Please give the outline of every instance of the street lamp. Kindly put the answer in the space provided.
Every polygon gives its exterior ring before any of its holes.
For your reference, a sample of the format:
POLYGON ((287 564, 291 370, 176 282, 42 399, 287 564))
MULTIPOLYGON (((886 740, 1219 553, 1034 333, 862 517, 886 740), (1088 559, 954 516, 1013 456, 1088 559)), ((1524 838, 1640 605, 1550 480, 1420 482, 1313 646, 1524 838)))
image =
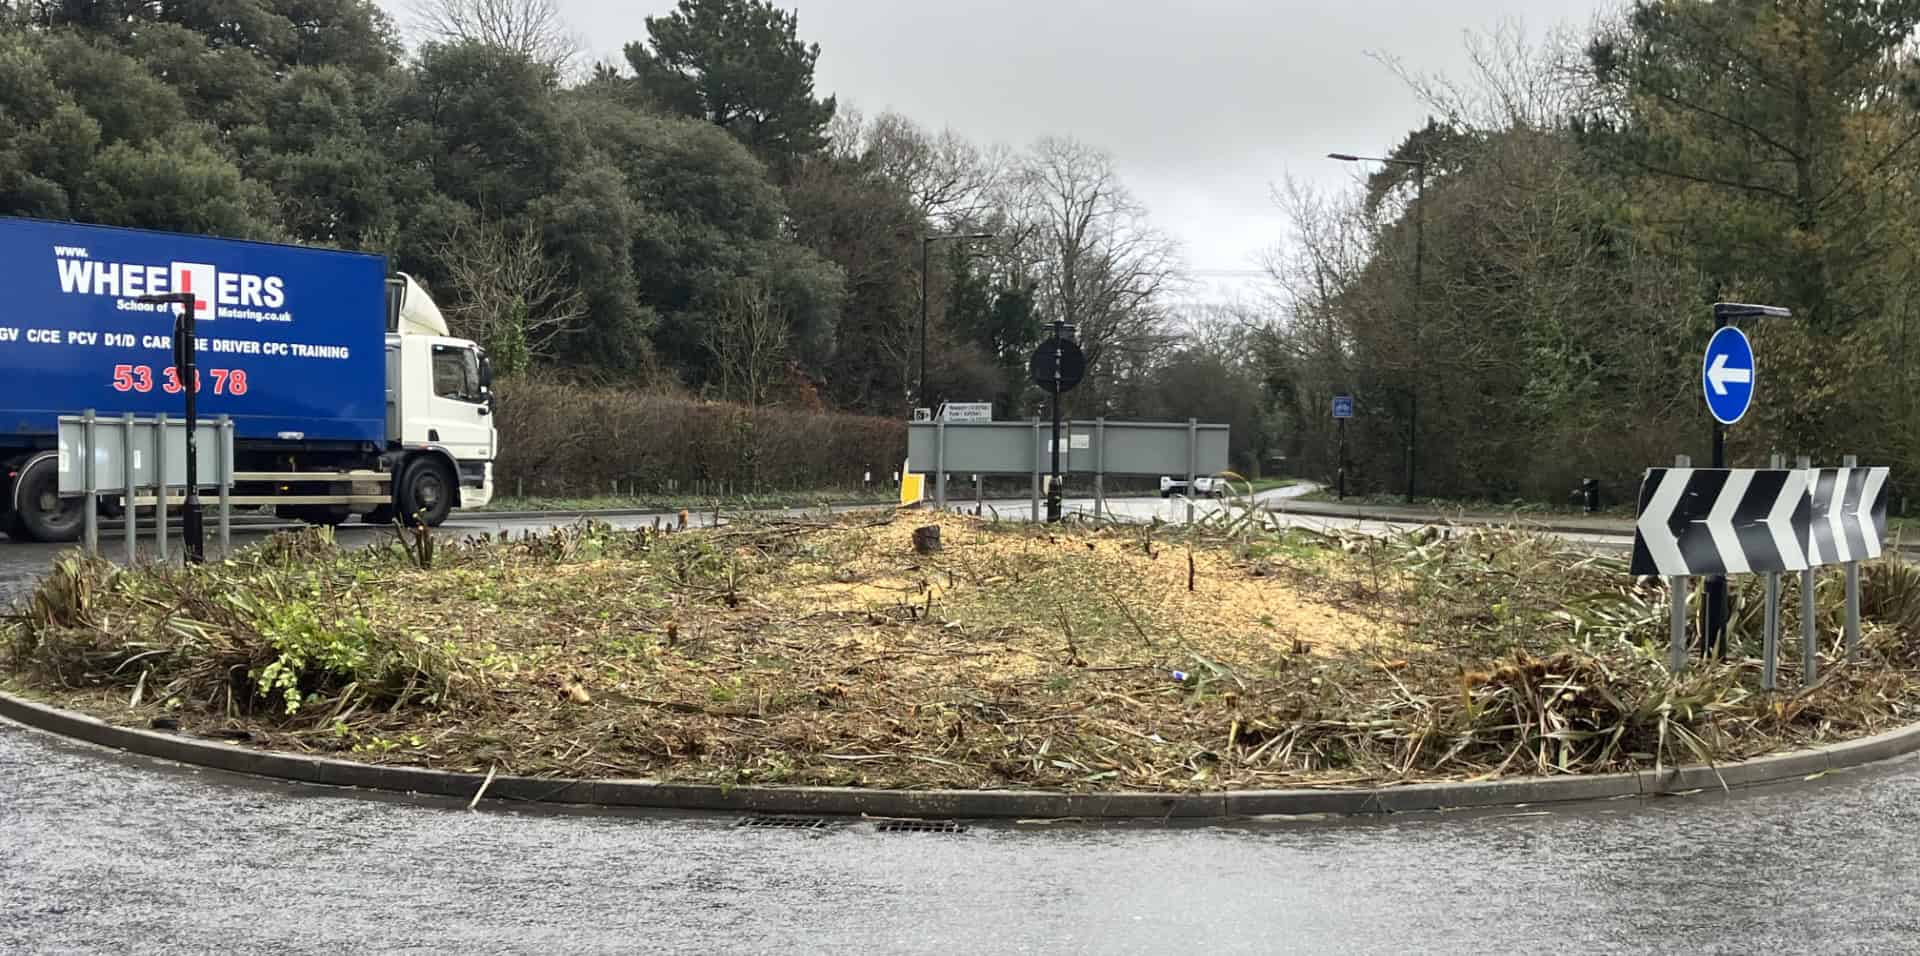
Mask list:
POLYGON ((916 405, 926 400, 927 348, 928 324, 928 284, 930 247, 933 242, 952 240, 986 240, 996 238, 993 233, 969 233, 922 237, 920 306, 921 316, 919 335, 919 376, 914 398, 916 405))
MULTIPOLYGON (((1413 273, 1413 308, 1415 313, 1413 325, 1414 353, 1417 361, 1420 356, 1419 330, 1422 318, 1418 313, 1421 303, 1424 221, 1424 184, 1427 165, 1426 161, 1364 156, 1342 153, 1328 153, 1328 159, 1346 162, 1374 162, 1411 168, 1415 174, 1416 192, 1414 204, 1415 232, 1415 247, 1413 273)), ((1407 457, 1407 482, 1406 499, 1411 504, 1415 495, 1419 388, 1420 380, 1416 373, 1410 389, 1409 431, 1407 457)))

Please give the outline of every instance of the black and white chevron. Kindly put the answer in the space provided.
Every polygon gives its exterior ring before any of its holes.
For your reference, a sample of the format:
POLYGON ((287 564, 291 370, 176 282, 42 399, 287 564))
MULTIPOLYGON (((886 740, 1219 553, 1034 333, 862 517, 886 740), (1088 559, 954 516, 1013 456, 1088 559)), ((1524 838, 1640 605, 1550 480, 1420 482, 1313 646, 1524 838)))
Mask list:
POLYGON ((1808 472, 1798 470, 1710 469, 1650 469, 1643 483, 1631 570, 1634 574, 1695 575, 1800 570, 1807 567, 1805 552, 1810 506, 1806 492, 1808 472))
POLYGON ((1796 571, 1879 556, 1885 531, 1887 468, 1843 468, 1839 469, 1649 469, 1642 486, 1631 573, 1687 576, 1796 571))
POLYGON ((1855 468, 1819 469, 1809 472, 1809 494, 1811 502, 1811 539, 1808 547, 1809 563, 1813 565, 1838 564, 1878 557, 1882 552, 1886 523, 1888 468, 1855 468))

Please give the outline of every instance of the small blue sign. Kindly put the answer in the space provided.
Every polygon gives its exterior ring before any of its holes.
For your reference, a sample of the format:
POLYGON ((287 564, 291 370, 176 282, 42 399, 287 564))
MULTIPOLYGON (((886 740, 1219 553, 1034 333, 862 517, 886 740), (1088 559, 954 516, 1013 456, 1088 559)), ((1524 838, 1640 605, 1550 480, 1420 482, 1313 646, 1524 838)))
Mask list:
POLYGON ((1352 396, 1346 395, 1332 397, 1332 416, 1336 419, 1345 419, 1354 417, 1354 400, 1352 396))
POLYGON ((1708 343, 1703 361, 1702 384, 1707 405, 1714 418, 1722 424, 1731 425, 1740 420, 1749 409, 1754 393, 1756 373, 1756 363, 1749 340, 1739 329, 1729 326, 1717 330, 1708 343))

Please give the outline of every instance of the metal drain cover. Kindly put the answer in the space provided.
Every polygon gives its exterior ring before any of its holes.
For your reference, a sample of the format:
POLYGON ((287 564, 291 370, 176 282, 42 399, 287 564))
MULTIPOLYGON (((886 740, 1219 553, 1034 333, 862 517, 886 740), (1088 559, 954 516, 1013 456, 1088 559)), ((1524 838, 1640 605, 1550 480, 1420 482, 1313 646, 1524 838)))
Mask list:
POLYGON ((968 829, 965 825, 952 821, 900 820, 884 821, 877 825, 877 831, 882 832, 911 833, 964 833, 968 829))
POLYGON ((820 817, 791 816, 786 815, 758 815, 744 818, 736 825, 741 827, 777 829, 824 829, 830 825, 830 821, 820 817))

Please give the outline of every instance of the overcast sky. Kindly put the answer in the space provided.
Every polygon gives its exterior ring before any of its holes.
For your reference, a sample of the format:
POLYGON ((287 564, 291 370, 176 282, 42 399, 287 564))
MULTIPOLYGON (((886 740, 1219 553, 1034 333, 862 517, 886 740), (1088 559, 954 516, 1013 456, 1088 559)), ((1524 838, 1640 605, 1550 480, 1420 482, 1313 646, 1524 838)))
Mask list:
MULTIPOLYGON (((1464 73, 1463 35, 1516 19, 1535 35, 1557 24, 1583 26, 1616 0, 1190 0, 1186 3, 1140 0, 790 0, 803 39, 822 46, 815 86, 868 114, 896 110, 931 128, 950 127, 976 141, 1021 146, 1044 134, 1067 134, 1108 149, 1156 223, 1182 241, 1189 266, 1199 274, 1254 269, 1257 254, 1280 239, 1285 223, 1269 199, 1270 186, 1289 172, 1307 181, 1335 186, 1354 177, 1356 168, 1321 158, 1330 151, 1378 154, 1426 117, 1421 105, 1371 53, 1390 54, 1418 72, 1464 73)), ((645 38, 644 17, 670 12, 674 0, 559 0, 569 20, 588 40, 592 57, 618 59, 624 42, 645 38)))

